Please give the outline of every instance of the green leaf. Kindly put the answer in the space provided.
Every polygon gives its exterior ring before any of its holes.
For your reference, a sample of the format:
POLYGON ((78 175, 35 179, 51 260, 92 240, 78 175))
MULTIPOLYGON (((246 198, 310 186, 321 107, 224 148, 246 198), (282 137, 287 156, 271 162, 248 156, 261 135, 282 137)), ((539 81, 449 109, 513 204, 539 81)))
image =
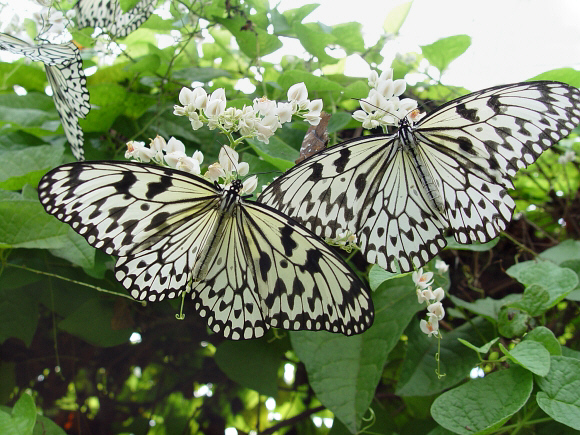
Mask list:
POLYGON ((0 361, 0 403, 6 403, 10 398, 16 386, 16 363, 10 362, 0 361))
POLYGON ((222 77, 231 77, 230 72, 221 69, 211 68, 201 68, 191 67, 175 70, 172 74, 172 78, 175 80, 185 80, 189 82, 196 81, 206 83, 217 78, 222 77))
MULTIPOLYGON (((572 68, 561 68, 545 72, 538 75, 529 79, 530 81, 535 80, 545 80, 558 81, 566 83, 578 88, 580 85, 580 73, 576 70, 572 68)), ((573 242, 570 239, 569 242, 573 242)))
POLYGON ((366 412, 374 396, 377 385, 381 377, 388 354, 398 342, 403 331, 412 317, 421 307, 416 301, 416 296, 413 289, 396 281, 391 281, 392 286, 386 286, 380 291, 372 294, 376 313, 373 326, 362 334, 350 337, 324 332, 295 331, 290 333, 292 345, 297 355, 305 363, 310 383, 318 399, 353 433, 360 429, 361 419, 366 412))
POLYGON ((126 12, 134 8, 140 0, 119 0, 120 7, 122 12, 126 12))
POLYGON ((482 252, 491 250, 498 243, 500 239, 499 237, 490 241, 486 243, 479 243, 463 244, 456 241, 454 237, 446 237, 447 244, 446 249, 463 250, 478 252, 482 252))
POLYGON ((65 431, 54 422, 48 418, 41 415, 37 415, 37 420, 34 428, 33 435, 67 435, 65 431))
POLYGON ((369 272, 369 285, 372 291, 376 291, 383 282, 411 274, 411 272, 400 274, 394 273, 387 271, 379 266, 374 264, 369 272))
POLYGON ((555 336, 553 332, 549 329, 543 326, 536 326, 533 330, 529 332, 525 335, 524 340, 532 340, 542 344, 549 352, 552 355, 562 355, 562 348, 558 340, 555 336))
POLYGON ((261 394, 273 397, 276 397, 278 389, 278 372, 282 359, 283 353, 278 346, 268 343, 268 340, 264 338, 245 342, 241 341, 224 341, 217 347, 215 355, 215 361, 222 371, 232 380, 243 386, 254 390, 261 394))
POLYGON ((505 337, 510 338, 521 336, 527 331, 528 323, 530 319, 529 315, 518 310, 507 307, 502 307, 499 313, 498 320, 498 329, 500 334, 505 337))
POLYGON ((432 65, 438 68, 442 74, 451 62, 466 51, 469 47, 471 43, 471 37, 467 35, 457 35, 440 39, 432 44, 421 47, 423 55, 429 62, 432 65))
POLYGON ((465 340, 458 338, 458 341, 462 344, 471 349, 481 354, 487 354, 492 346, 498 341, 500 337, 497 337, 482 346, 478 347, 465 340))
POLYGON ((0 95, 0 125, 10 123, 11 125, 29 129, 32 128, 47 130, 53 132, 57 130, 60 122, 52 98, 44 94, 33 92, 21 96, 17 96, 10 94, 0 95))
POLYGON ((551 261, 559 265, 561 263, 568 260, 580 260, 580 241, 576 240, 569 239, 562 242, 557 245, 542 252, 539 256, 542 259, 546 260, 551 261))
POLYGON ((46 172, 59 164, 64 153, 64 145, 42 145, 17 150, 0 152, 0 188, 8 190, 20 190, 26 184, 36 187, 40 179, 46 172))
POLYGON ((32 398, 29 394, 23 393, 12 409, 12 413, 10 414, 0 410, 0 433, 3 435, 32 435, 34 426, 36 421, 36 407, 32 398))
POLYGON ((400 28, 406 19, 411 7, 413 1, 408 1, 410 2, 403 3, 396 6, 390 10, 384 22, 383 27, 384 31, 388 34, 396 34, 399 32, 400 28))
POLYGON ((252 59, 254 59, 259 56, 264 56, 273 52, 282 47, 282 43, 276 35, 270 34, 255 25, 253 29, 243 29, 246 24, 246 19, 240 16, 234 16, 229 18, 224 18, 214 17, 215 20, 229 30, 235 38, 242 52, 252 59))
MULTIPOLYGON (((526 286, 530 286, 533 284, 543 287, 549 294, 549 298, 542 303, 540 308, 546 310, 552 307, 562 300, 578 285, 579 279, 575 272, 570 269, 560 267, 549 261, 537 261, 532 260, 513 265, 505 272, 526 286)), ((533 294, 539 293, 538 289, 534 289, 533 294)))
POLYGON ((49 252, 57 257, 65 259, 78 266, 89 269, 93 268, 95 264, 95 249, 89 245, 85 238, 77 233, 70 227, 66 238, 63 248, 53 249, 49 252))
POLYGON ((580 259, 569 259, 571 260, 566 260, 560 263, 560 267, 566 268, 572 270, 576 275, 578 279, 579 283, 574 290, 566 295, 566 299, 576 301, 580 301, 580 259))
POLYGON ((510 360, 535 374, 539 376, 545 376, 550 370, 550 353, 541 343, 531 340, 519 342, 511 351, 507 349, 500 343, 499 348, 508 358, 510 360))
POLYGON ((116 330, 112 329, 113 309, 113 304, 101 300, 97 298, 90 298, 58 324, 59 328, 73 335, 78 337, 95 346, 102 347, 109 347, 128 342, 130 336, 134 330, 128 328, 116 330))
POLYGON ((27 61, 24 60, 11 63, 0 62, 0 86, 4 89, 9 89, 16 85, 23 86, 28 92, 35 91, 43 92, 47 81, 46 73, 39 67, 39 64, 33 65, 29 65, 22 63, 27 61))
POLYGON ((461 307, 475 314, 483 317, 493 323, 497 323, 500 310, 505 305, 520 298, 520 295, 516 294, 512 294, 498 300, 488 297, 483 299, 479 299, 472 303, 463 300, 453 295, 449 295, 449 299, 458 307, 461 307))
POLYGON ((521 300, 510 303, 508 306, 520 309, 520 310, 524 311, 533 317, 539 316, 545 312, 547 308, 544 308, 549 304, 550 298, 550 294, 542 285, 532 284, 524 290, 524 293, 521 300))
POLYGON ((0 191, 0 247, 49 249, 63 247, 67 239, 68 225, 62 223, 52 216, 46 213, 38 200, 25 198, 19 194, 4 191, 0 191))
POLYGON ((467 323, 445 334, 441 342, 440 360, 441 372, 446 375, 440 380, 436 374, 437 364, 435 357, 438 351, 437 340, 432 337, 427 337, 419 328, 419 320, 413 321, 405 333, 408 337, 407 352, 402 366, 400 379, 397 385, 396 394, 400 396, 426 396, 436 394, 457 384, 466 378, 479 361, 478 355, 473 352, 467 352, 464 346, 456 339, 460 338, 476 345, 482 345, 487 341, 485 337, 493 336, 493 326, 482 318, 475 318, 471 323, 467 323))
POLYGON ((518 367, 492 373, 482 378, 474 379, 454 389, 444 393, 435 400, 431 408, 431 413, 434 419, 443 427, 457 434, 466 435, 482 435, 494 432, 502 426, 507 420, 524 406, 531 394, 533 387, 533 379, 532 374, 518 367))
MULTIPOLYGON (((17 338, 23 341, 28 348, 31 344, 32 340, 38 324, 39 312, 36 292, 30 288, 17 288, 8 289, 0 289, 0 344, 9 338, 17 338)), ((0 278, 5 279, 4 274, 0 278)))
POLYGON ((536 400, 540 408, 547 414, 555 420, 559 422, 580 431, 580 360, 575 359, 562 356, 552 356, 551 361, 551 371, 544 377, 536 377, 536 383, 542 391, 537 393, 536 400))
POLYGON ((304 19, 307 16, 320 6, 319 4, 307 4, 298 8, 292 9, 287 10, 283 12, 283 15, 286 19, 291 28, 295 23, 301 23, 304 19))
POLYGON ((365 47, 362 35, 362 24, 357 22, 340 23, 332 27, 331 35, 333 35, 336 39, 336 43, 345 49, 348 53, 364 51, 365 47))
POLYGON ((293 29, 304 49, 314 56, 317 56, 319 62, 325 64, 332 64, 336 63, 340 60, 327 54, 325 50, 328 46, 336 43, 337 39, 334 35, 324 32, 318 24, 311 23, 306 25, 295 23, 293 29))
POLYGON ((343 130, 346 125, 352 120, 352 116, 349 112, 339 111, 332 114, 328 124, 327 129, 328 133, 331 134, 343 130))
POLYGON ((248 139, 247 142, 258 155, 263 158, 263 160, 283 171, 287 170, 295 165, 295 161, 299 156, 299 151, 289 145, 276 136, 272 136, 267 144, 256 139, 248 139))
POLYGON ((140 73, 149 72, 153 73, 157 71, 161 64, 161 59, 159 55, 155 54, 149 54, 134 60, 137 61, 130 65, 128 69, 131 72, 139 74, 140 73))
POLYGON ((292 70, 284 73, 279 77, 278 82, 282 88, 287 89, 294 84, 303 82, 309 92, 340 91, 345 89, 339 84, 324 77, 319 77, 305 71, 296 70, 292 70))

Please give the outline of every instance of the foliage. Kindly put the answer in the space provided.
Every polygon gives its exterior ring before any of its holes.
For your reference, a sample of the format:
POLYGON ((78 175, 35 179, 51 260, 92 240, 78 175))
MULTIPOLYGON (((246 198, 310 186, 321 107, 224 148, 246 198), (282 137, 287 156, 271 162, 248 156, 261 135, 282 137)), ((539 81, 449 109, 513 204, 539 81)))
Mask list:
MULTIPOLYGON (((529 431, 568 433, 580 429, 580 355, 576 339, 580 293, 580 169, 577 160, 561 164, 558 159, 570 150, 580 151, 576 132, 542 155, 537 163, 520 172, 510 193, 517 203, 517 216, 499 241, 467 247, 450 244, 440 257, 450 265, 449 271, 435 274, 436 283, 453 295, 443 300, 448 313, 441 342, 420 332, 415 288, 410 275, 397 276, 366 263, 360 254, 348 255, 349 262, 371 285, 376 314, 375 325, 362 335, 348 337, 321 332, 271 330, 264 338, 246 342, 230 342, 208 332, 205 322, 185 305, 185 320, 176 320, 178 300, 147 304, 133 301, 112 274, 114 259, 88 246, 84 239, 43 211, 35 190, 41 175, 59 164, 73 160, 52 101, 43 91, 46 81, 41 64, 22 60, 0 64, 0 255, 0 369, 0 433, 214 434, 233 426, 241 433, 436 433, 481 434, 529 431), (477 366, 484 378, 469 378, 477 366), (26 90, 27 95, 16 95, 14 84, 26 90), (335 420, 330 430, 320 423, 335 420)), ((353 136, 360 124, 350 118, 355 99, 368 95, 367 78, 344 76, 342 59, 333 56, 327 47, 340 48, 347 54, 358 53, 373 68, 383 61, 380 51, 388 38, 366 48, 358 22, 332 26, 304 21, 316 4, 281 12, 264 1, 169 1, 167 18, 154 15, 116 47, 123 51, 111 64, 104 63, 102 37, 94 39, 90 28, 70 32, 81 47, 85 70, 95 67, 87 81, 92 111, 80 124, 84 131, 86 160, 123 159, 127 141, 174 136, 186 143, 188 156, 200 149, 208 162, 215 161, 225 138, 216 130, 192 130, 188 119, 172 115, 180 90, 198 81, 208 92, 224 87, 230 103, 238 108, 262 96, 283 101, 291 85, 304 81, 311 99, 321 98, 332 117, 328 127, 333 143, 353 136), (287 54, 278 61, 268 61, 268 54, 279 52, 286 37, 298 40, 309 54, 306 59, 287 54), (177 39, 174 44, 159 49, 155 36, 177 39), (255 88, 247 94, 238 89, 242 80, 255 88)), ((296 120, 279 129, 267 144, 251 139, 236 149, 264 184, 295 163, 308 123, 296 120)), ((409 73, 424 73, 426 62, 442 71, 471 44, 468 35, 457 35, 422 46, 423 54, 397 58, 392 66, 397 80, 409 73)), ((424 79, 406 90, 405 96, 435 105, 467 92, 424 75, 424 79)), ((580 73, 568 68, 544 73, 542 77, 580 85, 580 73)), ((405 19, 410 3, 391 12, 384 28, 395 33, 405 19)), ((70 0, 55 5, 65 11, 73 6, 70 0)), ((426 269, 436 272, 434 260, 426 269)))

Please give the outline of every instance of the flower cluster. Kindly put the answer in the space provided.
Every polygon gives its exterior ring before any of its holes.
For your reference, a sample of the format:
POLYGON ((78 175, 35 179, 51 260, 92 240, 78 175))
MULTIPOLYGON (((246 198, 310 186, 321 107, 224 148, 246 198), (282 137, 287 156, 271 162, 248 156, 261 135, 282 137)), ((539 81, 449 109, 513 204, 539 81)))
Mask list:
POLYGON ((338 233, 336 238, 332 239, 327 237, 325 240, 327 244, 338 247, 350 253, 354 249, 358 249, 357 242, 357 236, 349 230, 342 232, 338 233))
MULTIPOLYGON (((407 98, 401 100, 399 96, 403 94, 406 88, 406 83, 403 79, 393 80, 393 69, 387 69, 379 76, 376 71, 371 71, 368 82, 371 89, 367 98, 360 101, 362 110, 358 110, 353 113, 353 118, 361 122, 364 129, 371 129, 380 126, 384 128, 390 125, 397 125, 399 121, 417 108, 417 101, 407 98)), ((413 122, 419 119, 410 119, 413 122)))
MULTIPOLYGON (((177 139, 172 137, 167 141, 159 135, 147 146, 144 142, 132 141, 128 142, 125 158, 144 163, 154 163, 158 165, 169 167, 196 175, 202 175, 201 165, 204 157, 201 151, 196 150, 190 158, 185 152, 185 145, 177 139)), ((250 166, 244 162, 239 162, 239 156, 237 152, 225 144, 221 149, 219 155, 219 162, 211 164, 205 172, 204 177, 213 182, 219 182, 223 187, 227 187, 233 180, 248 174, 250 166)), ((251 194, 257 186, 257 177, 253 175, 245 180, 240 194, 251 194)))
POLYGON ((304 83, 299 83, 292 86, 288 91, 288 98, 289 102, 285 103, 269 100, 265 97, 255 99, 252 106, 244 106, 241 110, 233 107, 226 108, 226 98, 224 89, 220 88, 208 95, 201 86, 193 89, 183 88, 179 95, 179 100, 182 106, 174 105, 174 114, 178 116, 187 116, 190 120, 192 128, 196 130, 207 124, 211 130, 218 128, 226 134, 237 132, 244 138, 255 138, 267 144, 269 139, 282 124, 290 121, 293 115, 300 116, 312 125, 317 125, 320 121, 323 102, 319 99, 311 101, 308 98, 308 93, 304 83))
MULTIPOLYGON (((412 277, 416 287, 416 291, 419 304, 427 303, 427 320, 420 320, 420 329, 429 336, 435 336, 439 337, 439 321, 443 319, 445 311, 441 302, 445 295, 444 290, 440 287, 434 290, 432 289, 433 279, 433 272, 424 272, 421 267, 418 271, 413 272, 412 277)), ((440 263, 438 270, 443 270, 442 265, 440 263)), ((447 266, 443 261, 443 265, 447 266)))

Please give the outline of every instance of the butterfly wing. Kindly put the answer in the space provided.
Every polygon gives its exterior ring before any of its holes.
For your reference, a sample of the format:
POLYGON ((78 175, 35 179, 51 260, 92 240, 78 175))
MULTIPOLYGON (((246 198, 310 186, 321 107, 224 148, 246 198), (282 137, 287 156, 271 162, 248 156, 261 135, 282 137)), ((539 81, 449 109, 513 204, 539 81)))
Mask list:
POLYGON ((300 163, 268 186, 258 200, 288 214, 319 235, 333 237, 347 229, 357 234, 362 251, 369 261, 396 273, 396 259, 402 271, 408 271, 427 263, 446 245, 443 233, 449 227, 457 240, 464 243, 489 241, 506 228, 515 205, 504 188, 513 187, 510 177, 519 169, 532 163, 542 151, 568 134, 580 121, 580 90, 562 83, 552 82, 532 82, 495 87, 474 93, 445 104, 421 121, 412 131, 418 144, 415 149, 444 201, 444 211, 438 210, 428 196, 413 160, 400 149, 401 144, 396 135, 357 138, 324 150, 300 163))
POLYGON ((233 339, 261 337, 271 326, 292 330, 327 330, 350 335, 362 332, 372 324, 374 314, 371 300, 365 285, 337 254, 321 240, 296 222, 279 212, 261 204, 243 201, 224 227, 224 231, 219 236, 216 252, 209 266, 206 280, 192 284, 192 295, 196 308, 202 316, 208 317, 208 324, 213 330, 233 339))
POLYGON ((52 89, 54 102, 63 126, 65 134, 71 146, 72 153, 77 160, 84 160, 83 144, 84 140, 83 133, 78 123, 78 118, 85 118, 90 109, 89 94, 86 85, 86 78, 82 66, 82 61, 79 50, 73 43, 63 44, 31 44, 6 34, 0 33, 0 47, 13 53, 24 55, 35 61, 40 61, 44 63, 47 77, 52 89))
POLYGON ((153 12, 155 8, 156 0, 142 0, 137 3, 134 8, 124 13, 121 11, 119 0, 79 0, 75 7, 77 14, 77 21, 79 29, 86 27, 98 27, 107 29, 109 33, 117 37, 125 37, 139 27, 142 23, 146 21, 153 12))
POLYGON ((514 188, 511 179, 518 170, 532 164, 543 151, 570 133, 580 122, 580 91, 576 88, 559 82, 539 81, 499 86, 473 93, 445 104, 423 119, 414 129, 415 138, 420 142, 419 151, 436 179, 444 198, 450 229, 459 243, 486 242, 498 236, 506 228, 516 204, 504 188, 514 188))
POLYGON ((413 266, 433 258, 445 244, 443 233, 446 223, 444 219, 429 202, 410 160, 399 147, 399 138, 395 135, 389 136, 381 135, 354 139, 337 145, 318 153, 294 167, 270 184, 259 197, 259 201, 293 217, 317 235, 334 238, 342 231, 349 230, 358 236, 361 249, 371 263, 375 262, 387 269, 396 271, 398 261, 402 270, 412 270, 413 266))
POLYGON ((70 144, 73 155, 78 160, 84 160, 84 154, 83 145, 84 141, 83 132, 78 123, 78 118, 85 118, 90 110, 89 95, 86 85, 86 78, 82 68, 82 61, 78 50, 73 44, 69 44, 76 50, 76 56, 74 60, 67 64, 63 65, 45 65, 47 76, 53 92, 53 98, 62 123, 65 134, 70 144))
POLYGON ((153 301, 176 297, 185 289, 202 248, 207 242, 213 223, 218 218, 219 192, 204 179, 180 172, 141 164, 113 162, 92 162, 63 165, 47 173, 39 183, 39 197, 46 211, 69 225, 88 240, 89 244, 109 254, 119 256, 116 266, 116 277, 135 299, 153 301))

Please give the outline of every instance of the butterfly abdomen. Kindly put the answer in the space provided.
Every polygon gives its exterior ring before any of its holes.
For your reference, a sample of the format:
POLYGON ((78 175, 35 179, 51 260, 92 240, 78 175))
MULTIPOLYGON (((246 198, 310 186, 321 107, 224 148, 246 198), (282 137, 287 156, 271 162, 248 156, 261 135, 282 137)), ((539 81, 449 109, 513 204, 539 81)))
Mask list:
POLYGON ((443 213, 445 210, 445 205, 437 184, 429 172, 423 157, 417 152, 418 143, 410 126, 403 122, 399 131, 400 145, 405 153, 410 157, 416 169, 427 197, 430 202, 439 212, 443 213))

